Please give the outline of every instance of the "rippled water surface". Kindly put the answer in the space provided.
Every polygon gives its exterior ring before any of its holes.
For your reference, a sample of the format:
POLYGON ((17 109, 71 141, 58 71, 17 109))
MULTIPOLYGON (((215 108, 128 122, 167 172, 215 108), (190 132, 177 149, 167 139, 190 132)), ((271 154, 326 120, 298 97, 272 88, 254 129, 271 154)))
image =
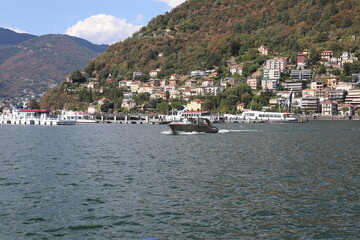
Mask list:
POLYGON ((119 125, 105 124, 66 126, 20 126, 0 125, 1 138, 0 175, 0 239, 138 239, 151 237, 161 239, 360 239, 360 164, 359 143, 360 121, 315 121, 304 124, 219 124, 220 134, 193 134, 171 135, 168 126, 150 125, 119 125))

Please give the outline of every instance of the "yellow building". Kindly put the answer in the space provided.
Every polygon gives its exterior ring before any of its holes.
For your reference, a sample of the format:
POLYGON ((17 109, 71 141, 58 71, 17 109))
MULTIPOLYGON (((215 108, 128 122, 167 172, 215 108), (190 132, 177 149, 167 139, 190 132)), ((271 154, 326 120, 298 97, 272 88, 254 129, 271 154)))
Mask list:
POLYGON ((204 106, 204 102, 199 99, 195 99, 191 101, 187 104, 186 110, 187 109, 189 111, 195 111, 202 110, 204 106))

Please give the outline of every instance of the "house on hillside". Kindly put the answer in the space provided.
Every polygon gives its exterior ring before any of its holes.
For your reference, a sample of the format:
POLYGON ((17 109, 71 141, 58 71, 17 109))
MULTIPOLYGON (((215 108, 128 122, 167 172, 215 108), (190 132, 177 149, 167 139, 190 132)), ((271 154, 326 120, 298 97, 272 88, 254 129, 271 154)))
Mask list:
POLYGON ((214 86, 215 80, 213 79, 204 79, 202 82, 202 86, 205 87, 210 86, 214 86))
POLYGON ((185 81, 185 85, 191 87, 196 86, 198 81, 193 79, 190 79, 185 81))
POLYGON ((258 49, 258 50, 260 54, 265 56, 269 55, 270 48, 266 46, 260 46, 258 49))
POLYGON ((314 89, 316 90, 320 89, 324 89, 325 87, 324 81, 322 80, 315 80, 313 81, 312 81, 310 85, 310 89, 314 89))
POLYGON ((230 69, 230 73, 233 75, 237 75, 241 76, 243 73, 243 67, 239 66, 232 66, 230 69))
POLYGON ((280 69, 281 72, 285 72, 287 69, 288 62, 288 58, 282 57, 277 57, 272 59, 266 60, 265 67, 267 69, 272 69, 270 70, 276 69, 280 69))
POLYGON ((90 89, 94 89, 97 84, 98 86, 99 82, 90 82, 87 84, 87 88, 90 89))
POLYGON ((142 71, 138 70, 137 70, 133 72, 133 79, 135 79, 135 78, 144 76, 144 73, 142 71))
POLYGON ((306 55, 308 58, 310 55, 310 49, 304 49, 302 52, 302 54, 306 55))
POLYGON ((307 56, 308 55, 302 54, 297 54, 296 61, 298 68, 302 69, 306 66, 307 56))
POLYGON ((130 89, 131 85, 133 81, 134 80, 123 80, 119 81, 119 88, 124 87, 130 89))
POLYGON ((234 78, 225 77, 225 78, 223 77, 220 81, 220 85, 221 85, 225 87, 230 86, 234 86, 237 82, 238 81, 234 78))
POLYGON ((321 59, 328 60, 333 57, 333 52, 331 51, 322 51, 320 55, 321 55, 321 59))
POLYGON ((158 75, 158 73, 162 70, 159 68, 152 70, 149 72, 150 77, 152 78, 156 78, 158 75))
POLYGON ((335 77, 331 77, 327 79, 327 87, 331 89, 335 89, 339 81, 339 78, 335 77))
POLYGON ((292 80, 304 80, 311 79, 312 77, 312 71, 310 70, 291 70, 290 76, 292 80))
POLYGON ((170 80, 180 80, 181 79, 181 75, 175 73, 170 76, 170 80))
POLYGON ((204 72, 206 71, 197 70, 193 70, 195 71, 191 71, 191 77, 195 78, 198 77, 204 77, 208 76, 208 73, 204 72))
POLYGON ((136 107, 136 101, 134 99, 130 98, 125 98, 127 99, 124 99, 121 105, 121 107, 129 110, 135 107, 136 107))
POLYGON ((262 89, 275 90, 276 90, 278 82, 278 79, 263 79, 261 82, 262 89))
POLYGON ((261 84, 261 80, 258 78, 248 78, 247 81, 247 85, 248 85, 252 88, 250 89, 256 90, 261 84))
POLYGON ((191 101, 187 104, 186 109, 189 111, 198 111, 203 109, 204 107, 204 102, 202 100, 198 99, 195 99, 191 101))

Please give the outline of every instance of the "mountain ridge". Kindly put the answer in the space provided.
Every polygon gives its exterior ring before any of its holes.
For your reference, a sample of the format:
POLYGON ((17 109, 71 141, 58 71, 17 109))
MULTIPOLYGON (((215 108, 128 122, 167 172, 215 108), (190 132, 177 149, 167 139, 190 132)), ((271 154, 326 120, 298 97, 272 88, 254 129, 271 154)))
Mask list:
POLYGON ((13 42, 6 40, 7 44, 0 47, 0 97, 8 97, 13 98, 17 97, 34 98, 38 98, 43 93, 62 82, 66 77, 74 71, 83 68, 89 61, 107 48, 107 45, 96 45, 82 39, 66 35, 56 34, 50 34, 39 36, 33 36, 27 39, 19 38, 10 30, 4 31, 0 28, 0 32, 10 32, 12 36, 13 42))

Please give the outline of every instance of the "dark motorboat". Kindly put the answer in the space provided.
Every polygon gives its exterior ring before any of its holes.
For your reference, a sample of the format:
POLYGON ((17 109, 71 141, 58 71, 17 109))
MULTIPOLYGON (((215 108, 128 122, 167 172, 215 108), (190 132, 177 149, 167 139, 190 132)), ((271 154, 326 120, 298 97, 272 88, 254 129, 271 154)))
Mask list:
POLYGON ((171 129, 173 133, 186 132, 195 132, 214 133, 218 133, 218 131, 219 131, 217 127, 213 126, 210 120, 206 118, 185 118, 178 122, 173 122, 168 125, 171 129))

